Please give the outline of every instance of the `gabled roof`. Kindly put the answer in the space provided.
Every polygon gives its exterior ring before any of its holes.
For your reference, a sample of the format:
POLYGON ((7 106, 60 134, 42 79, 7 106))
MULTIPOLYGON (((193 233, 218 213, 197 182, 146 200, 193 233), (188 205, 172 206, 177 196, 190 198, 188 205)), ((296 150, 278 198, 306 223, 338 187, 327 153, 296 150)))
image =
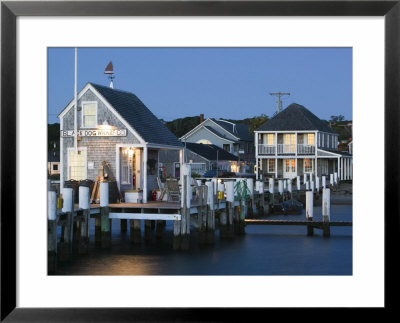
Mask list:
POLYGON ((293 103, 272 118, 267 121, 254 131, 281 131, 312 130, 316 131, 316 130, 324 132, 336 134, 336 132, 311 112, 303 106, 295 103, 293 103))
POLYGON ((213 121, 230 133, 241 140, 253 141, 254 139, 253 135, 250 134, 249 130, 249 126, 245 124, 241 124, 237 123, 237 124, 221 119, 217 119, 211 118, 212 122, 213 121))
POLYGON ((132 93, 92 83, 90 83, 108 102, 132 127, 146 142, 163 145, 182 146, 181 142, 178 139, 163 123, 147 108, 137 96, 132 93))
POLYGON ((186 144, 186 148, 200 156, 208 160, 215 160, 224 161, 222 160, 231 161, 237 161, 238 157, 228 152, 221 148, 214 145, 204 144, 195 143, 191 143, 187 142, 186 144), (217 153, 218 151, 218 155, 217 157, 217 153))
POLYGON ((209 126, 204 126, 204 128, 205 128, 217 136, 231 142, 235 142, 236 141, 231 141, 233 140, 227 138, 226 135, 219 132, 213 128, 209 126))

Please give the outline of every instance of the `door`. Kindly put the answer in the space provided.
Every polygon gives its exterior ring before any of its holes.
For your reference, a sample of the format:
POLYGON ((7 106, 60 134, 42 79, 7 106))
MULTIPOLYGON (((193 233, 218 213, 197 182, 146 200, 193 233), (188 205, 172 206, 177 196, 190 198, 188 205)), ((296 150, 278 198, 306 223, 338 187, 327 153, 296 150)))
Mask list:
POLYGON ((284 170, 283 174, 284 178, 294 178, 297 176, 296 167, 296 163, 295 159, 284 159, 283 172, 284 170))

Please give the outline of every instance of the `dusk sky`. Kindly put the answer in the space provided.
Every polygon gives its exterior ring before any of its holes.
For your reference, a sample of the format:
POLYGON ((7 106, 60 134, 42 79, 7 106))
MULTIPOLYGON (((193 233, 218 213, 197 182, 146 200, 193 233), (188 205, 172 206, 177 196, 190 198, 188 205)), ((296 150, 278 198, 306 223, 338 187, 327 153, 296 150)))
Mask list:
MULTIPOLYGON (((208 118, 242 119, 264 114, 270 117, 276 112, 277 100, 276 96, 271 96, 269 92, 290 92, 290 96, 282 96, 283 109, 292 103, 301 104, 322 119, 328 119, 333 115, 343 115, 346 120, 352 120, 352 48, 78 48, 78 93, 88 81, 108 86, 110 82, 104 72, 108 63, 112 61, 115 73, 114 88, 134 93, 157 117, 168 121, 189 116, 196 116, 202 113, 208 118)), ((59 123, 57 116, 74 97, 74 48, 48 48, 48 123, 59 123)))

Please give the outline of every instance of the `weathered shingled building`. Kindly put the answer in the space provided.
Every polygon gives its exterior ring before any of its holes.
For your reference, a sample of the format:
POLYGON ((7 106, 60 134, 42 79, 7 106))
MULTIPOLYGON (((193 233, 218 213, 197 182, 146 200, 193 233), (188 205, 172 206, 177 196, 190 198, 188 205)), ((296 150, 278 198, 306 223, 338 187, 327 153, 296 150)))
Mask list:
POLYGON ((108 163, 115 177, 118 186, 122 194, 126 190, 138 189, 143 191, 143 201, 146 202, 150 191, 158 187, 156 178, 158 174, 158 154, 160 150, 174 150, 179 151, 181 156, 183 147, 181 143, 152 112, 148 109, 138 97, 132 93, 88 82, 78 94, 77 133, 77 153, 75 153, 74 142, 74 110, 74 99, 65 107, 59 115, 60 123, 60 152, 61 158, 60 181, 62 187, 67 179, 82 180, 88 179, 95 180, 98 175, 104 161, 108 163))

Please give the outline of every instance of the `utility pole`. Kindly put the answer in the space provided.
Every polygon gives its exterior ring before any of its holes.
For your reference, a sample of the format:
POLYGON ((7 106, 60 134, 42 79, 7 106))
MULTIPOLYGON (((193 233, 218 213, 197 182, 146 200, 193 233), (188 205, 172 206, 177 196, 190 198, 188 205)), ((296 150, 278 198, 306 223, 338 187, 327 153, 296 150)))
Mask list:
POLYGON ((290 95, 290 93, 274 92, 276 93, 268 93, 271 95, 276 95, 278 97, 277 106, 277 113, 281 112, 282 106, 281 96, 286 95, 290 95))

